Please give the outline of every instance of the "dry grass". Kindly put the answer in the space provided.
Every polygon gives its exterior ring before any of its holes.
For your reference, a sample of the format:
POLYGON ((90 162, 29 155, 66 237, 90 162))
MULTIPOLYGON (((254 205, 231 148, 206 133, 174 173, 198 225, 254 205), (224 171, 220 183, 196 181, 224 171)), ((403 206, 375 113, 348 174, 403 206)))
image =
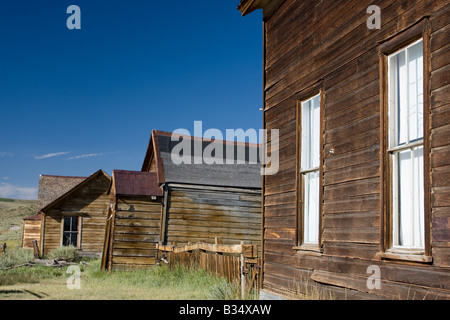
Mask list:
POLYGON ((70 275, 66 273, 67 268, 36 267, 30 268, 21 268, 6 272, 0 272, 0 300, 12 299, 17 300, 140 300, 204 300, 211 299, 211 289, 220 284, 222 280, 201 270, 188 270, 180 266, 170 270, 164 267, 155 267, 147 270, 116 272, 108 273, 100 269, 100 260, 89 261, 89 266, 80 265, 81 271, 81 290, 70 290, 67 286, 67 281, 70 275))

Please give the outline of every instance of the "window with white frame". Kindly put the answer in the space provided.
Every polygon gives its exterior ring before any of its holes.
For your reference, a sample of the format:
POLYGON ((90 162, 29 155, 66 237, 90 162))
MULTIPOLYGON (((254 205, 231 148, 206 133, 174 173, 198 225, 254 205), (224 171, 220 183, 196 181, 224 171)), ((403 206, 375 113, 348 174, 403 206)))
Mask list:
POLYGON ((391 171, 390 184, 391 194, 392 230, 392 244, 393 248, 424 249, 424 243, 424 118, 423 109, 424 103, 423 43, 421 39, 388 56, 388 79, 389 101, 388 118, 389 142, 388 153, 391 171))
POLYGON ((320 94, 301 103, 301 162, 300 179, 302 187, 302 204, 303 232, 303 244, 318 244, 319 240, 320 196, 320 183, 319 178, 321 141, 320 136, 320 94))

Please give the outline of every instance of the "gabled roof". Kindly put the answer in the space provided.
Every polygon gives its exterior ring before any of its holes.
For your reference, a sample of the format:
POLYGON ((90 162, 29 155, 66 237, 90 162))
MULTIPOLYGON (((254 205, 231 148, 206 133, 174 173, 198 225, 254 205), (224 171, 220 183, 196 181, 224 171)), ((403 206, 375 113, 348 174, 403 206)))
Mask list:
POLYGON ((40 211, 45 207, 86 179, 88 177, 77 177, 61 176, 45 175, 41 175, 39 179, 39 187, 37 205, 37 210, 40 211))
MULTIPOLYGON (((92 181, 98 177, 103 176, 107 178, 109 180, 111 180, 111 177, 106 173, 102 170, 99 170, 87 178, 85 178, 80 182, 52 201, 44 206, 43 208, 40 208, 40 211, 44 211, 45 212, 66 199, 87 185, 92 181)), ((65 178, 69 178, 71 177, 67 177, 65 178)), ((77 180, 77 178, 74 179, 77 180)))
MULTIPOLYGON (((200 165, 194 163, 195 156, 191 154, 191 164, 183 163, 179 164, 175 164, 172 158, 172 152, 180 141, 176 139, 172 142, 172 133, 157 130, 153 130, 142 168, 143 172, 155 172, 157 176, 159 184, 168 183, 178 183, 200 185, 251 188, 260 189, 262 184, 261 173, 261 165, 259 162, 259 145, 255 144, 226 141, 221 141, 217 140, 213 142, 217 148, 222 148, 223 159, 223 164, 207 164, 202 160, 200 165), (234 159, 232 164, 226 164, 227 151, 230 148, 234 149, 234 159), (250 155, 256 155, 257 161, 253 162, 248 161, 250 155), (244 150, 243 158, 238 149, 239 148, 244 150), (237 163, 238 159, 245 163, 237 163)), ((180 136, 182 140, 186 139, 191 146, 191 150, 201 147, 201 155, 205 150, 205 148, 210 147, 212 143, 196 137, 188 136, 180 136)))
POLYGON ((133 171, 117 170, 113 171, 112 179, 113 183, 112 182, 113 193, 116 195, 146 196, 162 196, 163 192, 158 183, 157 174, 153 172, 141 172, 133 171))
POLYGON ((242 14, 244 16, 254 11, 259 9, 263 9, 263 15, 265 19, 269 18, 286 0, 241 0, 241 1, 237 8, 242 14))

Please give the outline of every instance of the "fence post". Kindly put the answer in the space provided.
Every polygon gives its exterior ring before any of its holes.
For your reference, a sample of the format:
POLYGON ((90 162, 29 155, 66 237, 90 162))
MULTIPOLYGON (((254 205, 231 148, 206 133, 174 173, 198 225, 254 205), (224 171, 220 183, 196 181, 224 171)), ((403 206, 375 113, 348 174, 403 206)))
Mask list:
MULTIPOLYGON (((242 249, 242 252, 240 256, 240 264, 241 282, 241 298, 244 299, 245 299, 246 291, 246 278, 244 270, 245 270, 245 262, 244 253, 242 249)), ((241 246, 243 250, 244 245, 244 241, 241 241, 241 246)))
POLYGON ((33 244, 34 254, 35 259, 39 259, 40 258, 39 253, 39 249, 37 240, 33 240, 33 244))

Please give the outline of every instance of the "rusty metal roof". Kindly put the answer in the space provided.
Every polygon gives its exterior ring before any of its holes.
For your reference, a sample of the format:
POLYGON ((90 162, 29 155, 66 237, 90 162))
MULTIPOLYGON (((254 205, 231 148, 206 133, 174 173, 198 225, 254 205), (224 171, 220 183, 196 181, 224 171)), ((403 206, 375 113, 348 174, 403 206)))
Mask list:
POLYGON ((162 190, 159 186, 157 178, 157 174, 152 172, 143 172, 120 170, 113 170, 113 185, 114 189, 116 195, 124 195, 147 196, 162 196, 162 190))

